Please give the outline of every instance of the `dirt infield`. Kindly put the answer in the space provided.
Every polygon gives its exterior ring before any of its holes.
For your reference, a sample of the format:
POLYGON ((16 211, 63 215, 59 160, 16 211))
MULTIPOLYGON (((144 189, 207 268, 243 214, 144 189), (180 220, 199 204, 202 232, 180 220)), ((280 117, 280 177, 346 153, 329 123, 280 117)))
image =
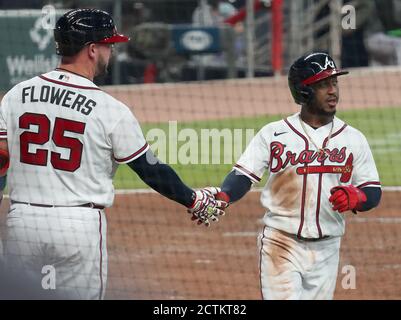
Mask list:
MULTIPOLYGON (((246 299, 256 300, 261 298, 259 287, 257 236, 262 227, 261 219, 265 210, 259 205, 259 192, 251 192, 246 195, 244 199, 229 208, 227 215, 218 223, 209 228, 198 226, 191 222, 183 207, 155 193, 122 195, 117 195, 114 207, 107 209, 108 227, 108 243, 109 267, 106 299, 187 299, 191 300, 246 299)), ((380 207, 370 212, 354 215, 347 213, 346 232, 342 242, 340 264, 335 299, 401 299, 401 200, 398 192, 385 192, 380 207), (356 273, 356 289, 344 289, 341 284, 347 280, 345 272, 348 265, 354 266, 356 273)), ((6 198, 1 205, 0 225, 4 225, 8 203, 6 198)))
MULTIPOLYGON (((262 226, 263 209, 259 203, 259 192, 248 193, 244 199, 230 208, 228 214, 217 224, 210 228, 193 225, 182 207, 156 194, 144 194, 118 195, 113 208, 108 210, 109 279, 106 298, 111 299, 260 299, 258 268, 257 234, 262 226)), ((347 214, 347 229, 342 244, 339 274, 335 299, 401 299, 401 246, 401 201, 397 192, 385 192, 380 208, 357 215, 347 214), (342 289, 342 282, 346 282, 347 265, 352 265, 356 272, 356 289, 342 289)))

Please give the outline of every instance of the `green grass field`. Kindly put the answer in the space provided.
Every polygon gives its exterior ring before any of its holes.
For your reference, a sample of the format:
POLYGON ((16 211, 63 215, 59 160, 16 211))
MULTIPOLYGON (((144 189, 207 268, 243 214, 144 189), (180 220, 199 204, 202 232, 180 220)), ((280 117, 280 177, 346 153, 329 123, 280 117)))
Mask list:
MULTIPOLYGON (((174 134, 174 130, 170 132, 168 123, 144 124, 142 128, 145 136, 149 139, 151 133, 158 136, 159 140, 148 140, 152 147, 152 148, 164 162, 170 163, 185 183, 192 187, 200 187, 208 185, 220 185, 225 176, 231 169, 236 158, 233 149, 237 152, 244 150, 246 143, 245 129, 253 129, 255 133, 267 123, 281 119, 281 115, 261 117, 180 123, 177 124, 177 132, 185 136, 178 135, 179 140, 176 146, 169 144, 166 149, 156 147, 161 137, 168 139, 174 134), (243 139, 237 139, 236 150, 233 143, 225 143, 230 148, 223 153, 223 139, 213 146, 206 147, 198 138, 207 130, 216 129, 222 132, 225 128, 226 137, 234 137, 234 132, 243 139), (174 157, 178 151, 179 159, 191 159, 193 163, 183 164, 174 164, 174 157), (210 159, 202 159, 202 154, 204 155, 209 148, 210 159), (222 152, 219 156, 216 151, 220 143, 222 152), (227 164, 213 164, 216 163, 223 163, 227 164)), ((379 172, 382 184, 386 186, 401 186, 401 172, 397 166, 401 161, 401 108, 388 108, 384 109, 355 110, 338 112, 337 116, 364 133, 368 140, 372 149, 379 172)), ((148 188, 127 165, 119 166, 114 182, 117 189, 122 189, 148 188)), ((259 185, 264 184, 265 178, 259 185)))

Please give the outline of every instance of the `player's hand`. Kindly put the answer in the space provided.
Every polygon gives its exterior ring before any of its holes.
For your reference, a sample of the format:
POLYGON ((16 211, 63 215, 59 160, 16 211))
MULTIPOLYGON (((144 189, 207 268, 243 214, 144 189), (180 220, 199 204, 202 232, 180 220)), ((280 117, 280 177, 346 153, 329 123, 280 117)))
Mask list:
POLYGON ((217 202, 217 207, 220 211, 221 216, 225 215, 225 211, 224 211, 229 205, 229 197, 225 192, 221 192, 221 189, 218 187, 206 187, 202 189, 210 195, 214 197, 217 202))
MULTIPOLYGON (((230 201, 230 198, 227 193, 220 191, 218 191, 214 196, 218 203, 219 208, 224 212, 222 215, 226 214, 225 213, 225 210, 229 205, 230 201)), ((217 189, 221 190, 218 188, 217 188, 217 189)))
POLYGON ((364 192, 352 185, 348 185, 346 186, 339 186, 335 187, 330 190, 331 195, 329 199, 330 202, 333 206, 333 210, 341 213, 350 210, 356 212, 364 202, 366 202, 367 198, 364 192))
POLYGON ((221 189, 214 187, 208 187, 197 191, 195 191, 195 198, 193 204, 188 209, 188 213, 192 214, 192 220, 197 221, 198 225, 201 224, 205 224, 205 226, 209 226, 211 221, 218 221, 218 216, 224 215, 224 211, 225 205, 223 201, 217 200, 213 196, 218 193, 221 189))

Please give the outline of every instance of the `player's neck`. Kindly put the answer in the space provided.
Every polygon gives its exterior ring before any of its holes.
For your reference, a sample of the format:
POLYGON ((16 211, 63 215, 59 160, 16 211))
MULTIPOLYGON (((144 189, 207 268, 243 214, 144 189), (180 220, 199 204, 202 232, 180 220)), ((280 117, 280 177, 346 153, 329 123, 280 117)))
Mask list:
POLYGON ((79 63, 81 62, 68 63, 68 61, 62 61, 58 67, 60 69, 61 69, 77 74, 90 80, 93 81, 94 77, 94 70, 87 65, 89 64, 79 63))
POLYGON ((327 124, 333 121, 334 115, 327 115, 313 114, 304 106, 303 105, 300 113, 300 117, 302 120, 304 122, 311 126, 311 127, 318 128, 327 124))

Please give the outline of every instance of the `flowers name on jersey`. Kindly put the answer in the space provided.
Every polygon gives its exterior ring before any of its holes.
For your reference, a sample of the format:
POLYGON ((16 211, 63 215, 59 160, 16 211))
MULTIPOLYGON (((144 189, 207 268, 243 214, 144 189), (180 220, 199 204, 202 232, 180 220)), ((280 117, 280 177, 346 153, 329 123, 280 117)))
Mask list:
POLYGON ((347 156, 347 148, 343 147, 340 149, 336 148, 330 149, 325 147, 324 152, 313 150, 303 150, 299 152, 293 152, 287 149, 285 144, 275 141, 270 144, 270 170, 272 173, 276 173, 284 169, 289 165, 297 167, 296 171, 298 175, 312 174, 317 173, 322 173, 341 174, 340 181, 344 183, 348 182, 351 177, 353 166, 353 154, 351 153, 347 156), (315 162, 319 163, 316 165, 310 165, 315 162), (328 162, 332 164, 327 164, 328 162))

